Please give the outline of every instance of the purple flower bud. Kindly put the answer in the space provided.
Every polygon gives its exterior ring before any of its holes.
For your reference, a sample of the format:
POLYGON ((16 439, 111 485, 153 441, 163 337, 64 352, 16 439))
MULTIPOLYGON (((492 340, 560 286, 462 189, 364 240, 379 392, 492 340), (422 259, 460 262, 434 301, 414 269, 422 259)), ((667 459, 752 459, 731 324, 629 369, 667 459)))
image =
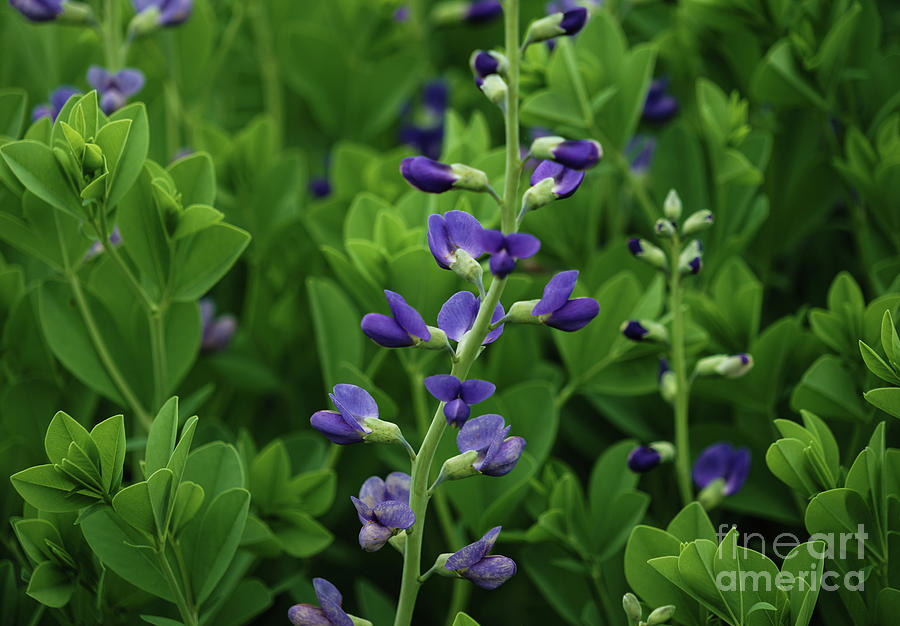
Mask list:
POLYGON ((102 109, 106 114, 110 114, 124 106, 128 98, 141 90, 144 84, 144 75, 137 69, 124 69, 112 75, 106 70, 98 66, 91 66, 88 71, 87 77, 88 83, 97 90, 100 96, 100 104, 102 109))
POLYGON ((532 235, 524 233, 511 233, 505 236, 500 230, 484 230, 482 234, 482 244, 485 251, 491 254, 490 265, 491 273, 500 278, 504 278, 515 269, 515 259, 529 258, 540 250, 540 241, 532 235))
POLYGON ((503 10, 500 0, 475 0, 468 5, 465 15, 463 19, 469 23, 482 23, 490 21, 502 14, 503 10))
POLYGON ((587 169, 594 166, 600 159, 602 155, 600 144, 592 140, 568 140, 559 144, 552 152, 554 160, 570 168, 577 170, 587 169))
POLYGON ((656 141, 653 137, 641 135, 637 135, 629 141, 625 148, 625 153, 630 163, 630 168, 633 173, 637 175, 642 175, 649 171, 656 148, 656 141))
POLYGON ((483 78, 489 75, 498 73, 500 68, 499 60, 483 49, 475 52, 471 63, 473 71, 476 76, 483 78))
POLYGON ((294 626, 353 626, 353 620, 341 609, 342 597, 336 587, 326 580, 321 578, 313 578, 313 584, 320 607, 320 609, 308 604, 300 604, 292 606, 289 610, 288 617, 294 626))
POLYGON ((661 78, 651 82, 645 102, 642 115, 644 119, 651 122, 660 123, 666 122, 670 119, 678 112, 679 106, 678 101, 672 96, 666 93, 668 82, 668 78, 661 78))
POLYGON ((695 275, 698 274, 702 266, 702 262, 701 257, 697 256, 692 258, 688 263, 688 267, 690 268, 690 273, 695 275))
POLYGON ((591 321, 599 312, 599 304, 592 298, 581 298, 569 299, 577 280, 578 270, 571 270, 556 274, 545 286, 543 296, 534 307, 531 312, 532 316, 539 317, 544 324, 556 329, 571 332, 581 329, 591 321))
POLYGON ((639 256, 643 251, 641 240, 638 238, 631 238, 628 242, 628 248, 631 253, 635 256, 639 256))
POLYGON ((628 466, 633 472, 640 473, 644 473, 654 468, 660 463, 661 457, 658 451, 648 446, 639 446, 632 451, 628 458, 628 466))
POLYGON ((701 489, 719 479, 724 480, 724 496, 732 495, 741 489, 749 473, 751 460, 751 455, 749 450, 745 448, 735 449, 730 443, 720 442, 710 446, 703 450, 695 462, 693 468, 693 479, 696 485, 701 489))
POLYGON ((410 13, 410 7, 407 5, 401 5, 394 11, 393 18, 395 22, 401 23, 405 22, 409 19, 410 13))
POLYGON ((71 96, 82 93, 77 88, 70 86, 59 86, 51 95, 49 104, 38 105, 34 110, 32 116, 33 123, 43 117, 49 117, 51 121, 55 121, 63 107, 71 96))
POLYGON ((583 7, 577 7, 564 12, 559 27, 563 30, 565 35, 573 35, 577 33, 582 29, 586 22, 588 17, 588 10, 583 7))
POLYGON ((443 217, 437 214, 429 216, 427 237, 430 250, 438 264, 445 269, 452 269, 457 261, 457 251, 464 250, 473 260, 483 254, 482 235, 483 228, 476 218, 464 211, 448 211, 443 217))
POLYGON ((570 197, 578 188, 582 182, 585 176, 585 172, 572 169, 550 160, 544 160, 537 166, 530 179, 531 186, 537 185, 541 181, 547 178, 551 178, 555 181, 552 190, 554 196, 559 199, 570 197))
POLYGON ((431 338, 431 334, 420 314, 405 301, 402 296, 391 291, 385 290, 385 294, 393 316, 376 313, 370 313, 364 316, 361 323, 361 327, 364 333, 378 344, 384 347, 406 347, 415 345, 420 342, 427 341, 431 338))
POLYGON ((461 576, 470 580, 480 587, 489 590, 494 589, 516 574, 516 564, 513 560, 503 556, 488 556, 501 530, 499 526, 490 530, 481 538, 475 542, 464 547, 449 557, 446 562, 445 568, 451 571, 455 571, 461 576))
POLYGON ((316 412, 310 419, 312 426, 321 432, 332 442, 338 444, 348 444, 362 442, 366 434, 371 433, 372 429, 365 425, 365 419, 378 417, 378 407, 373 397, 363 389, 357 386, 349 384, 337 384, 329 396, 338 411, 324 410, 316 412))
POLYGON ((506 426, 502 416, 495 414, 486 414, 470 420, 460 428, 457 438, 457 446, 460 452, 477 451, 477 456, 471 467, 483 474, 494 476, 501 476, 507 474, 514 468, 524 449, 526 442, 521 436, 507 437, 511 426, 506 426))
POLYGON ((157 23, 162 26, 174 26, 183 23, 190 16, 192 9, 192 0, 133 0, 135 11, 139 14, 149 9, 156 8, 159 13, 157 23))
POLYGON ((43 22, 53 20, 61 14, 63 9, 63 0, 10 0, 10 5, 17 10, 28 19, 35 22, 43 22))
POLYGON ((312 195, 317 198, 324 198, 329 196, 332 191, 331 185, 327 178, 323 177, 318 177, 310 181, 309 186, 309 190, 312 195))
POLYGON ((400 142, 410 146, 417 150, 426 157, 433 159, 438 158, 441 152, 444 135, 443 123, 432 127, 422 127, 408 124, 401 127, 399 133, 400 142))
POLYGON ((650 331, 640 324, 640 322, 636 320, 629 320, 626 324, 622 331, 625 336, 630 339, 636 341, 641 341, 650 331))
POLYGON ((237 326, 237 319, 232 315, 223 315, 215 318, 215 303, 207 297, 199 301, 202 325, 201 351, 209 353, 222 351, 228 346, 237 326))
POLYGON ((407 157, 401 163, 400 171, 409 184, 423 192, 432 193, 441 193, 451 190, 454 184, 460 177, 452 171, 451 166, 423 157, 407 157))
POLYGON ((422 95, 422 104, 426 108, 427 112, 436 117, 442 117, 446 110, 449 96, 447 82, 441 79, 428 81, 423 88, 422 95))
POLYGON ((470 414, 470 406, 484 401, 494 393, 496 386, 487 381, 473 379, 462 382, 456 377, 451 375, 435 375, 425 379, 424 384, 431 395, 445 403, 444 414, 449 425, 462 427, 468 419, 470 414))
MULTIPOLYGON (((462 339, 463 335, 472 328, 480 308, 480 299, 467 290, 452 295, 443 305, 437 317, 438 327, 446 333, 448 338, 458 342, 462 339)), ((483 343, 488 344, 494 341, 502 334, 504 325, 502 324, 495 329, 488 333, 483 343)), ((498 303, 491 318, 491 323, 496 323, 506 315, 502 305, 498 303)))

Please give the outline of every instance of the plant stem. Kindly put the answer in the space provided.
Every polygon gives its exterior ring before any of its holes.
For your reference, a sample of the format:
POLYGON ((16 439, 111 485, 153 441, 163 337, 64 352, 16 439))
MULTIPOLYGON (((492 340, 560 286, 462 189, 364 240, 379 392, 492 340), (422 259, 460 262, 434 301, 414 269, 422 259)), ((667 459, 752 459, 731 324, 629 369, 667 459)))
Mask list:
POLYGON ((691 482, 689 430, 688 412, 689 408, 689 384, 686 371, 685 342, 685 326, 683 309, 681 275, 679 265, 681 246, 677 233, 672 239, 669 271, 670 281, 670 309, 673 317, 671 354, 672 358, 672 368, 676 376, 677 388, 674 405, 676 461, 676 473, 683 506, 687 506, 693 499, 693 492, 691 482))
POLYGON ((166 348, 163 311, 157 311, 149 314, 151 345, 151 351, 154 373, 154 409, 161 406, 168 391, 166 348))
POLYGON ((165 546, 163 546, 158 554, 163 573, 172 592, 175 599, 174 601, 184 622, 185 626, 198 626, 199 620, 195 609, 190 606, 182 591, 172 568, 165 553, 165 546))
POLYGON ((508 86, 507 105, 505 115, 505 138, 506 142, 505 183, 503 202, 501 209, 501 227, 505 234, 517 228, 515 218, 521 160, 519 138, 519 70, 521 53, 519 49, 519 0, 505 0, 504 4, 505 46, 509 64, 507 72, 508 86))
POLYGON ((278 62, 273 45, 273 36, 269 25, 265 2, 258 1, 250 8, 250 21, 257 50, 265 107, 267 111, 272 117, 277 129, 282 133, 284 129, 283 96, 279 74, 278 62))

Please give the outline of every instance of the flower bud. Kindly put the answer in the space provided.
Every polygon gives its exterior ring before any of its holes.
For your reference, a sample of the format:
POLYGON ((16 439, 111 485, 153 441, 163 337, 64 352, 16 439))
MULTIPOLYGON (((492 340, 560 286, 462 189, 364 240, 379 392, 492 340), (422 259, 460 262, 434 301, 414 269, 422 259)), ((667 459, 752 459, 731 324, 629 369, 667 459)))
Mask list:
POLYGON ((432 350, 441 350, 450 347, 449 341, 445 332, 439 328, 431 326, 426 326, 430 333, 430 337, 427 341, 419 340, 414 343, 414 347, 432 350))
POLYGON ((710 510, 716 507, 725 497, 725 478, 718 478, 701 490, 697 497, 698 500, 705 510, 710 510))
POLYGON ((695 370, 695 374, 699 376, 719 375, 731 378, 736 378, 744 375, 752 368, 753 364, 752 356, 746 353, 741 353, 734 355, 716 355, 703 358, 698 361, 695 370))
POLYGON ((534 324, 542 324, 541 316, 536 316, 531 313, 540 300, 517 301, 511 306, 507 315, 508 321, 513 323, 534 324))
MULTIPOLYGON (((483 290, 483 269, 480 263, 475 259, 465 250, 461 248, 455 252, 455 258, 449 265, 451 270, 466 281, 471 283, 483 290)), ((440 329, 432 329, 432 339, 434 339, 434 332, 444 333, 440 329)), ((447 336, 444 334, 445 341, 447 336)))
POLYGON ((103 168, 103 153, 101 148, 97 144, 91 143, 86 143, 84 146, 83 161, 82 160, 83 166, 85 172, 93 172, 103 168))
POLYGON ((473 463, 478 459, 478 452, 475 450, 469 450, 446 460, 441 469, 437 482, 441 482, 449 480, 456 480, 473 476, 479 474, 479 471, 474 468, 473 463))
POLYGON ((500 108, 505 111, 508 92, 508 88, 506 83, 500 75, 496 74, 492 74, 480 80, 479 86, 481 90, 489 100, 500 108))
POLYGON ((593 140, 568 140, 558 136, 544 136, 534 140, 529 151, 532 157, 539 159, 549 159, 575 170, 582 170, 590 168, 597 164, 603 155, 602 145, 593 140))
POLYGON ((679 268, 682 274, 690 274, 694 275, 698 274, 702 267, 702 246, 699 240, 695 239, 689 243, 681 253, 679 260, 679 268))
POLYGON ((85 143, 84 139, 80 133, 74 129, 64 121, 60 121, 59 123, 65 137, 72 151, 76 158, 82 158, 84 153, 85 143))
POLYGON ((642 619, 642 609, 638 599, 633 593, 626 593, 623 597, 622 604, 625 612, 629 619, 636 622, 642 619))
POLYGON ((58 17, 58 22, 70 25, 88 25, 96 23, 92 7, 86 3, 69 0, 62 3, 62 11, 58 17))
POLYGON ((654 230, 659 237, 670 238, 674 236, 676 232, 675 224, 666 218, 659 218, 654 225, 654 230))
POLYGON ((668 342, 668 332, 664 325, 657 322, 648 320, 627 320, 621 327, 621 332, 629 339, 636 341, 651 341, 668 342))
POLYGON ((672 188, 668 193, 665 199, 663 208, 665 217, 672 222, 677 222, 680 218, 682 214, 682 202, 677 192, 672 188))
POLYGON ((451 164, 451 170, 458 178, 453 184, 454 188, 483 192, 487 191, 490 187, 487 176, 483 171, 461 164, 451 164))
POLYGON ((657 268, 665 271, 668 266, 665 253, 662 249, 656 246, 644 239, 633 238, 628 241, 629 251, 637 258, 641 259, 657 268))
POLYGON ((707 229, 712 225, 714 220, 712 212, 708 210, 702 210, 694 213, 685 220, 682 226, 682 236, 689 236, 701 232, 707 229))
POLYGON ((372 431, 363 435, 363 440, 367 443, 406 443, 401 431, 397 424, 389 422, 373 417, 368 417, 363 420, 364 424, 372 431))
POLYGON ((128 34, 130 38, 138 37, 148 35, 157 30, 160 26, 160 11, 158 7, 154 6, 150 7, 138 12, 131 21, 128 27, 128 34))
POLYGON ((377 522, 371 521, 365 524, 361 529, 358 537, 360 546, 367 552, 374 552, 380 550, 388 541, 393 535, 393 530, 377 522))
POLYGON ((505 73, 508 66, 508 59, 501 53, 494 51, 475 50, 470 57, 470 65, 476 77, 483 79, 492 74, 501 74, 505 73))
POLYGON ((667 403, 673 403, 677 394, 677 378, 674 372, 668 366, 666 359, 660 359, 658 377, 658 384, 661 396, 667 403))
POLYGON ((545 178, 530 188, 523 194, 522 207, 522 211, 525 212, 538 209, 548 204, 557 198, 553 190, 556 181, 552 178, 545 178))
POLYGON ((578 7, 567 11, 555 13, 532 22, 527 32, 525 42, 529 44, 554 38, 563 35, 573 35, 580 31, 586 22, 588 15, 587 9, 583 7, 578 7))
POLYGON ((648 617, 647 624, 649 626, 656 626, 664 624, 672 618, 676 611, 676 605, 667 605, 665 606, 659 607, 652 611, 648 617))

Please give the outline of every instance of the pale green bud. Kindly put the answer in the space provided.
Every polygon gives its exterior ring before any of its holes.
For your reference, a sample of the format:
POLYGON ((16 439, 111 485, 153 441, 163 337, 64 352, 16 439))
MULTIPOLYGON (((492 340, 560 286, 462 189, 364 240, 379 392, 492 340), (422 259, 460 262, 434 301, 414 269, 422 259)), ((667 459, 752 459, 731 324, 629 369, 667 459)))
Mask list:
POLYGON ((674 236, 676 232, 676 228, 672 222, 665 218, 659 218, 654 225, 654 230, 659 237, 670 238, 674 236))
POLYGON ((548 204, 557 198, 553 191, 555 182, 553 178, 545 178, 530 188, 523 194, 522 209, 525 212, 538 209, 548 204))
POLYGON ((526 34, 525 41, 527 44, 543 41, 557 37, 565 33, 564 29, 559 26, 563 18, 563 13, 558 12, 532 22, 526 34))
POLYGON ((731 378, 735 378, 745 375, 754 365, 752 356, 746 353, 741 353, 734 355, 713 355, 699 360, 695 368, 695 374, 699 376, 704 376, 717 375, 731 378))
POLYGON ((665 217, 672 222, 676 222, 680 219, 682 212, 682 202, 677 192, 672 188, 668 193, 665 199, 663 208, 665 217))
POLYGON ((694 213, 685 220, 682 226, 682 235, 687 236, 692 235, 703 231, 712 226, 714 220, 712 212, 708 210, 702 210, 694 213))
POLYGON ((623 597, 622 603, 624 611, 629 618, 630 619, 636 622, 642 619, 642 609, 638 599, 633 593, 626 593, 623 597))
POLYGON ((668 264, 665 252, 660 248, 644 239, 632 238, 628 243, 629 249, 635 257, 640 259, 664 271, 668 269, 668 264))
POLYGON ((449 480, 456 480, 476 475, 480 473, 472 466, 478 456, 478 451, 470 450, 450 458, 445 461, 440 472, 437 482, 441 482, 449 480))
MULTIPOLYGON (((465 280, 479 287, 479 291, 483 291, 483 269, 480 263, 476 260, 467 252, 461 248, 456 250, 453 256, 454 260, 449 263, 449 266, 452 271, 465 280)), ((436 330, 440 333, 444 333, 439 329, 430 329, 432 332, 432 339, 434 339, 434 331, 436 330)), ((443 347, 446 342, 446 335, 444 334, 443 342, 440 347, 443 347)))
POLYGON ((689 243, 681 253, 679 259, 679 268, 682 274, 698 274, 702 267, 702 246, 699 240, 695 239, 689 243))
POLYGON ((554 156, 552 151, 558 146, 565 141, 565 138, 558 136, 546 136, 535 139, 532 143, 529 151, 531 156, 537 159, 543 159, 552 160, 554 156))
POLYGON ((85 172, 93 172, 102 168, 104 162, 102 149, 97 144, 91 143, 85 143, 84 148, 83 159, 82 163, 85 172))
POLYGON ((510 308, 507 315, 509 322, 527 324, 539 324, 543 323, 542 316, 533 316, 532 311, 540 300, 521 301, 515 302, 510 308))
POLYGON ((56 21, 71 25, 88 25, 97 23, 94 16, 92 7, 85 3, 72 1, 70 0, 62 3, 62 12, 57 16, 56 21))
POLYGON ((365 443, 385 443, 389 444, 398 443, 406 443, 400 427, 396 424, 378 419, 379 418, 369 417, 364 420, 365 425, 373 431, 363 436, 365 443))
POLYGON ((649 444, 648 446, 660 454, 660 463, 672 462, 675 460, 676 450, 673 444, 667 441, 657 441, 649 444))
POLYGON ((710 510, 716 507, 725 497, 725 479, 719 478, 706 486, 698 495, 697 499, 705 510, 710 510))
POLYGON ((674 372, 670 370, 666 370, 659 375, 659 390, 662 398, 670 404, 674 402, 677 394, 678 385, 677 382, 677 378, 674 372))
POLYGON ((508 93, 508 86, 502 77, 498 74, 490 74, 481 81, 480 89, 491 102, 496 105, 502 110, 506 111, 506 104, 508 93))
POLYGON ((463 164, 455 163, 450 166, 454 174, 459 177, 453 184, 454 188, 483 192, 488 191, 490 187, 487 175, 482 171, 463 164))
POLYGON ((664 624, 672 618, 676 611, 676 606, 672 605, 666 605, 655 609, 649 616, 647 622, 648 626, 658 626, 664 624))
POLYGON ((418 341, 414 347, 433 350, 442 350, 450 347, 450 345, 446 333, 441 329, 436 327, 428 326, 427 327, 432 337, 427 341, 418 341))
POLYGON ((130 38, 138 37, 151 34, 159 29, 159 8, 152 6, 138 13, 137 13, 128 26, 128 34, 130 38))

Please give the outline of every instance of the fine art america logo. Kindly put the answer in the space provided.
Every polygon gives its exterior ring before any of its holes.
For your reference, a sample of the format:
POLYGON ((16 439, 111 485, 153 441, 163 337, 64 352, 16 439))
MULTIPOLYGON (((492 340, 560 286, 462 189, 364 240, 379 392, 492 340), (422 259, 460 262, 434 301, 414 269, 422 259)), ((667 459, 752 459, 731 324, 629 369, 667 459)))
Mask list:
MULTIPOLYGON (((817 533, 808 538, 805 548, 810 559, 808 568, 797 571, 782 570, 773 574, 768 571, 740 570, 720 570, 716 576, 716 585, 720 591, 768 591, 779 589, 785 592, 811 590, 835 591, 842 588, 849 591, 864 591, 865 572, 861 570, 851 570, 844 572, 823 569, 824 563, 835 560, 856 559, 862 563, 865 556, 865 542, 869 537, 863 524, 859 524, 856 531, 843 533, 817 533)), ((792 533, 781 533, 771 543, 771 554, 786 562, 803 554, 803 550, 791 552, 805 543, 792 533)), ((752 549, 768 557, 766 539, 758 533, 747 533, 742 536, 742 541, 735 541, 732 545, 732 561, 739 562, 738 549, 752 549)), ((719 528, 717 535, 720 544, 733 527, 723 524, 719 528)))

